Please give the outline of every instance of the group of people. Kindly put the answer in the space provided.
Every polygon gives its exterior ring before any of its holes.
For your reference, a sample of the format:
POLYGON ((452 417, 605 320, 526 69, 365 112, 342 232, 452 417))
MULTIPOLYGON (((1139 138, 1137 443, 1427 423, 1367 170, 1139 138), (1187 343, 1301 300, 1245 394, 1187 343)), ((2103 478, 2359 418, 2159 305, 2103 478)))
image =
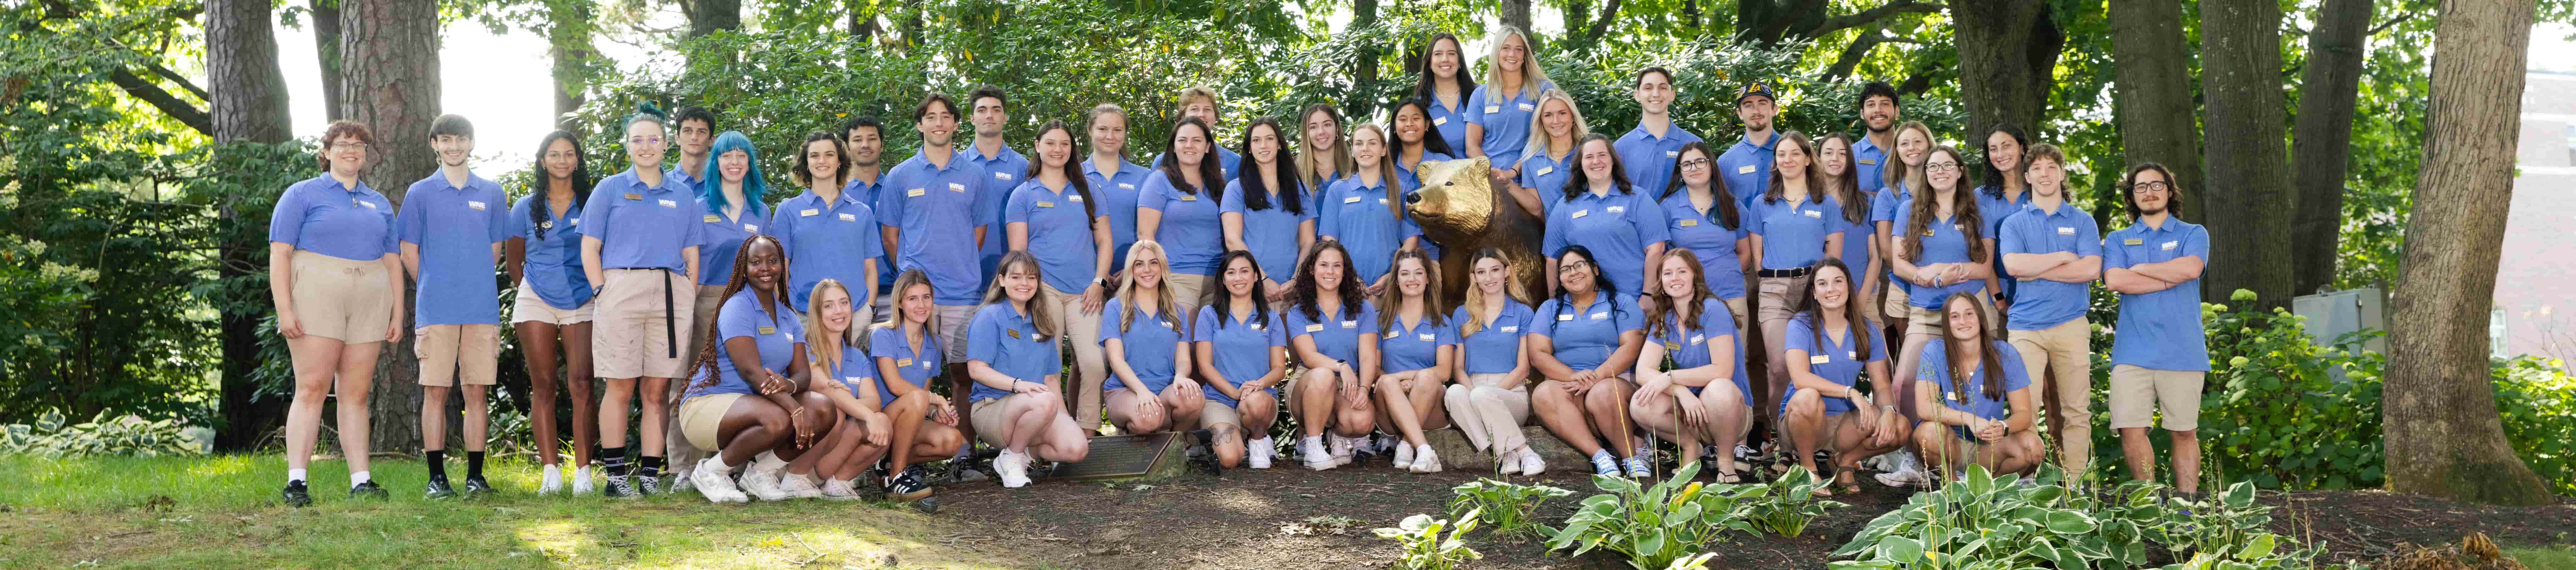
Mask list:
POLYGON ((1573 98, 1550 82, 1519 29, 1496 32, 1480 83, 1454 35, 1430 37, 1418 86, 1379 123, 1348 121, 1328 102, 1221 137, 1215 91, 1185 89, 1162 153, 1143 166, 1128 160, 1128 112, 1102 103, 1074 122, 1049 120, 1015 151, 1007 92, 987 85, 959 99, 932 93, 910 111, 921 149, 887 167, 884 123, 864 115, 803 138, 788 178, 804 192, 771 205, 760 152, 706 109, 641 107, 621 124, 627 171, 594 180, 580 136, 559 130, 541 140, 530 194, 505 207, 504 189, 467 169, 474 129, 463 117, 441 116, 427 135, 440 165, 395 205, 360 181, 374 134, 358 123, 336 122, 323 134, 322 175, 287 188, 272 219, 272 294, 296 364, 285 503, 309 504, 305 475, 324 395, 335 392, 354 497, 386 494, 367 474, 367 390, 380 344, 416 334, 431 497, 457 495, 445 472, 445 402, 462 385, 468 492, 488 492, 482 452, 502 319, 494 265, 518 284, 509 317, 529 367, 544 494, 564 491, 554 393, 567 386, 574 406, 571 492, 629 496, 693 489, 711 501, 859 498, 862 485, 929 506, 925 462, 970 460, 976 441, 998 449, 990 467, 1006 488, 1028 485, 1038 464, 1079 462, 1100 433, 1191 432, 1224 467, 1270 468, 1284 447, 1318 471, 1383 454, 1398 469, 1430 473, 1446 466, 1425 433, 1453 426, 1506 474, 1539 474, 1548 468, 1522 434, 1532 416, 1604 474, 1651 477, 1659 439, 1726 482, 1828 462, 1837 489, 1856 493, 1860 461, 1885 454, 1880 483, 1920 486, 1971 463, 2010 473, 2053 459, 2074 473, 2090 464, 2089 283, 2120 294, 2110 412, 2134 473, 2154 473, 2146 432, 2161 417, 2180 490, 2195 491, 2197 405, 2207 358, 2197 299, 2207 233, 2170 215, 2180 190, 2161 164, 2130 166, 2117 187, 2134 223, 2107 235, 2067 200, 2063 152, 2005 124, 1968 134, 1985 147, 1979 162, 1903 116, 1898 92, 1878 82, 1860 92, 1860 134, 1779 132, 1772 85, 1754 80, 1733 91, 1743 137, 1721 148, 1672 123, 1673 72, 1646 67, 1631 76, 1641 124, 1617 138, 1593 132, 1573 98), (1425 162, 1486 159, 1501 203, 1543 219, 1544 291, 1530 290, 1500 249, 1443 250, 1407 214, 1425 162), (1465 256, 1464 294, 1445 300, 1441 257, 1465 256), (1298 424, 1285 446, 1270 436, 1282 407, 1298 424), (640 404, 643 423, 629 463, 628 407, 640 404), (2058 455, 2037 435, 2044 415, 2058 455))

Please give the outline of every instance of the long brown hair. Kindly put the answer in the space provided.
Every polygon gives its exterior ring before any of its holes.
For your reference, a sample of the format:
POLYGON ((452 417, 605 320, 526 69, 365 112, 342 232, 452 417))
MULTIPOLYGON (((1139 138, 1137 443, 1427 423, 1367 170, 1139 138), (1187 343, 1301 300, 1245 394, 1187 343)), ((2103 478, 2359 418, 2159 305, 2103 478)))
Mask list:
MULTIPOLYGON (((1982 216, 1975 199, 1975 190, 1965 187, 1964 175, 1951 189, 1953 218, 1963 233, 1970 259, 1981 263, 1986 262, 1989 255, 1983 243, 1983 225, 1982 216)), ((1913 261, 1921 259, 1923 247, 1921 235, 1931 225, 1939 199, 1932 194, 1938 190, 1927 187, 1912 199, 1913 207, 1909 215, 1904 237, 1906 243, 1904 259, 1913 261)), ((1939 146, 1926 153, 1925 164, 1930 164, 1937 156, 1945 153, 1957 160, 1963 160, 1964 155, 1953 147, 1939 146)))
MULTIPOLYGON (((1444 325, 1447 317, 1441 312, 1443 292, 1438 262, 1432 261, 1422 249, 1404 249, 1395 252, 1389 267, 1388 275, 1392 276, 1400 271, 1401 264, 1409 260, 1419 263, 1424 268, 1426 281, 1422 297, 1423 311, 1422 320, 1436 326, 1444 325)), ((1390 330, 1395 323, 1402 306, 1403 296, 1400 287, 1390 280, 1389 285, 1381 292, 1377 301, 1379 311, 1378 324, 1381 331, 1390 330)))
MULTIPOLYGON (((1833 257, 1825 257, 1820 259, 1811 275, 1819 273, 1826 268, 1832 268, 1844 273, 1853 294, 1848 295, 1843 312, 1855 345, 1852 357, 1857 362, 1867 362, 1871 357, 1876 333, 1870 329, 1862 311, 1864 300, 1859 299, 1857 277, 1841 259, 1833 257)), ((1810 325, 1814 344, 1820 350, 1827 345, 1824 339, 1825 324, 1822 319, 1823 309, 1816 297, 1818 279, 1810 278, 1805 289, 1806 296, 1797 308, 1797 318, 1803 319, 1810 325)))
MULTIPOLYGON (((1465 265, 1472 277, 1475 266, 1483 260, 1492 259, 1501 263, 1507 275, 1504 281, 1504 291, 1508 302, 1516 302, 1528 307, 1530 300, 1508 257, 1497 247, 1488 246, 1475 249, 1465 265)), ((1480 287, 1470 282, 1463 295, 1468 321, 1459 324, 1461 338, 1481 331, 1492 315, 1485 312, 1484 294, 1480 287)))
MULTIPOLYGON (((1910 167, 1905 164, 1898 148, 1887 149, 1889 159, 1882 166, 1883 185, 1899 188, 1901 192, 1909 194, 1923 189, 1906 186, 1910 167)), ((1918 121, 1906 121, 1897 127, 1890 139, 1891 143, 1901 148, 1901 143, 1897 143, 1906 131, 1911 130, 1921 133, 1927 145, 1937 146, 1938 142, 1926 125, 1918 121)), ((1930 160, 1927 153, 1926 161, 1930 160)))
POLYGON ((1059 119, 1050 121, 1041 127, 1036 137, 1032 137, 1032 158, 1021 180, 1028 181, 1037 181, 1046 167, 1043 157, 1036 156, 1035 141, 1042 138, 1051 131, 1063 130, 1074 149, 1062 166, 1068 183, 1080 197, 1086 213, 1085 220, 1097 218, 1095 201, 1088 186, 1088 177, 1083 174, 1080 165, 1088 155, 1083 152, 1080 146, 1081 137, 1075 137, 1068 124, 1059 119))
POLYGON ((1829 133, 1817 140, 1816 164, 1821 165, 1822 148, 1836 142, 1842 143, 1846 154, 1844 172, 1835 175, 1832 183, 1824 185, 1829 194, 1841 202, 1843 216, 1848 223, 1860 224, 1868 221, 1871 208, 1871 197, 1861 192, 1858 185, 1857 165, 1851 155, 1852 142, 1844 133, 1829 133))
POLYGON ((1707 215, 1710 221, 1727 230, 1737 230, 1742 221, 1737 202, 1725 180, 1714 171, 1718 156, 1705 141, 1693 141, 1684 144, 1678 151, 1673 169, 1670 173, 1668 186, 1656 197, 1659 202, 1685 190, 1687 186, 1681 175, 1681 157, 1696 152, 1710 163, 1705 167, 1710 169, 1710 190, 1713 198, 1711 207, 1707 215))
MULTIPOLYGON (((749 261, 749 250, 756 244, 765 242, 778 251, 782 261, 776 284, 792 283, 784 260, 784 246, 775 236, 761 233, 749 236, 739 245, 732 264, 729 282, 718 298, 716 310, 709 315, 707 323, 721 322, 723 306, 735 295, 742 290, 747 282, 747 268, 749 261)), ((698 367, 690 371, 690 376, 695 378, 701 370, 706 373, 705 379, 690 385, 692 390, 716 384, 718 348, 723 339, 716 334, 709 334, 698 352, 698 367)), ((766 301, 765 314, 773 325, 777 323, 778 306, 786 303, 786 299, 776 298, 784 292, 774 292, 773 298, 766 301)))
MULTIPOLYGON (((1392 216, 1400 220, 1404 218, 1400 173, 1396 166, 1396 151, 1393 138, 1386 128, 1375 124, 1363 123, 1352 128, 1351 137, 1343 141, 1346 146, 1357 140, 1360 130, 1373 131, 1387 149, 1376 164, 1358 166, 1361 168, 1378 169, 1385 195, 1384 199, 1392 216)), ((1355 170, 1350 178, 1356 180, 1357 174, 1355 170)))
MULTIPOLYGON (((936 289, 922 269, 915 268, 904 271, 893 281, 887 301, 890 305, 892 315, 888 320, 871 323, 867 334, 860 337, 855 345, 871 350, 872 357, 874 349, 868 344, 876 329, 893 329, 899 331, 905 320, 900 305, 900 300, 905 291, 916 285, 932 289, 934 296, 936 289)), ((932 310, 923 326, 925 354, 945 354, 939 349, 945 341, 940 335, 940 315, 932 310)))
MULTIPOLYGON (((1824 203, 1826 193, 1820 188, 1813 187, 1818 177, 1817 155, 1813 141, 1802 132, 1792 130, 1784 133, 1780 138, 1780 143, 1797 145, 1800 153, 1805 155, 1807 160, 1803 170, 1803 178, 1810 186, 1808 201, 1815 203, 1824 203)), ((1775 165, 1770 172, 1768 185, 1763 194, 1766 203, 1778 204, 1784 196, 1784 178, 1781 174, 1782 170, 1775 165)))
MULTIPOLYGON (((1962 292, 1949 295, 1940 306, 1944 322, 1940 335, 1945 344, 1944 349, 1940 351, 1941 364, 1949 374, 1952 383, 1951 390, 1967 392, 1966 377, 1962 369, 1952 362, 1947 345, 1958 340, 1949 336, 1946 323, 1949 307, 1954 303, 1966 303, 1979 317, 1975 340, 1980 355, 1979 370, 1985 378, 1980 389, 1988 399, 2002 400, 2005 395, 2003 372, 1999 365, 2001 358, 1995 347, 1996 341, 1988 336, 1993 329, 1988 326, 1993 318, 1976 299, 1977 292, 1962 292)), ((1927 358, 1924 365, 1931 366, 1931 361, 1927 358)))
MULTIPOLYGON (((1010 272, 1015 265, 1024 264, 1033 277, 1042 280, 1041 268, 1034 255, 1024 250, 1013 250, 1006 253, 997 264, 996 275, 981 302, 986 305, 1011 301, 1000 277, 1010 272)), ((1027 315, 1040 338, 1032 340, 1044 340, 1057 336, 1056 324, 1046 304, 1033 296, 1031 300, 1023 304, 1027 315)))
MULTIPOLYGON (((1697 332, 1700 328, 1696 312, 1704 309, 1704 301, 1716 298, 1707 285, 1703 264, 1692 250, 1685 248, 1666 251, 1663 262, 1667 263, 1677 259, 1684 262, 1691 274, 1692 291, 1687 299, 1676 299, 1670 296, 1667 290, 1657 284, 1645 285, 1654 301, 1646 312, 1646 333, 1649 338, 1659 338, 1673 332, 1672 327, 1665 324, 1668 316, 1676 311, 1675 307, 1686 305, 1690 308, 1681 310, 1693 318, 1683 319, 1678 324, 1679 330, 1697 332)), ((1661 274, 1662 267, 1658 265, 1656 273, 1661 274)))

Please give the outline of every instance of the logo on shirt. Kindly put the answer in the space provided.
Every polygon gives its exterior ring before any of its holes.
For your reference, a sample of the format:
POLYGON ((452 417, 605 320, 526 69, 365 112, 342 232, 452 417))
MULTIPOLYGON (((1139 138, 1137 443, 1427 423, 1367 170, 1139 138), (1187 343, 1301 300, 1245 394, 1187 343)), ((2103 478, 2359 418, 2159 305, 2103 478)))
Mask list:
POLYGON ((2169 241, 2161 244, 2160 250, 2175 250, 2178 246, 2178 241, 2169 241))
POLYGON ((1615 206, 1609 206, 1605 208, 1606 213, 1621 213, 1625 211, 1625 206, 1615 206))
POLYGON ((1667 158, 1678 158, 1679 151, 1677 150, 1664 151, 1667 158))
POLYGON ((1705 341, 1705 335, 1694 335, 1689 338, 1689 344, 1699 344, 1705 341))
POLYGON ((1589 318, 1592 320, 1604 320, 1609 317, 1609 313, 1606 311, 1591 314, 1589 318))
POLYGON ((354 202, 371 210, 379 209, 379 207, 376 203, 360 200, 353 200, 354 202))
POLYGON ((821 210, 817 209, 812 209, 804 209, 799 212, 799 217, 809 217, 819 215, 821 210))
POLYGON ((1001 180, 1012 180, 1013 176, 1006 172, 992 172, 994 178, 1001 180))
POLYGON ((1341 323, 1342 328, 1349 329, 1355 329, 1358 325, 1359 321, 1355 320, 1346 320, 1341 323))
POLYGON ((961 183, 949 183, 947 188, 953 192, 959 192, 961 193, 966 191, 966 187, 961 183))
POLYGON ((2070 236, 2076 234, 2075 229, 2071 227, 2058 227, 2056 230, 2058 235, 2066 235, 2070 236))
POLYGON ((580 218, 569 218, 568 221, 569 224, 577 226, 580 222, 580 218))
POLYGON ((1076 194, 1067 197, 1068 200, 1074 202, 1083 202, 1084 200, 1080 194, 1076 194))
POLYGON ((1123 189, 1132 190, 1136 188, 1134 184, 1130 183, 1119 183, 1118 186, 1123 189))
POLYGON ((677 206, 677 202, 673 200, 658 200, 659 205, 663 207, 676 209, 677 206))
POLYGON ((1821 218, 1821 210, 1802 210, 1800 213, 1806 217, 1815 218, 1821 218))
POLYGON ((746 232, 755 233, 759 232, 759 227, 756 225, 747 223, 742 225, 746 232))
POLYGON ((1522 111, 1535 111, 1535 107, 1534 104, 1526 102, 1516 103, 1517 108, 1522 111))
POLYGON ((1420 341, 1427 342, 1431 342, 1435 341, 1436 337, 1434 334, 1426 333, 1418 334, 1417 337, 1420 341))
POLYGON ((483 211, 487 210, 487 203, 480 201, 468 201, 467 205, 471 210, 483 211))
POLYGON ((1543 167, 1536 171, 1534 175, 1543 176, 1548 174, 1553 171, 1553 167, 1543 167))
POLYGON ((1509 333, 1518 332, 1520 327, 1516 325, 1508 325, 1500 328, 1499 331, 1509 333))
POLYGON ((856 215, 849 213, 838 213, 838 218, 843 221, 854 222, 858 221, 856 215))

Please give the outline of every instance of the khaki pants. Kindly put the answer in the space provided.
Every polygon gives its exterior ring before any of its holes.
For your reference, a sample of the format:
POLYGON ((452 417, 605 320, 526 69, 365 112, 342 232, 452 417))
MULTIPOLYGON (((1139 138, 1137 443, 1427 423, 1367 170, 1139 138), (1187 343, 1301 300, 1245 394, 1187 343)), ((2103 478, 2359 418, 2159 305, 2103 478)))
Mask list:
POLYGON ((1910 318, 1910 299, 1907 290, 1899 286, 1893 279, 1883 282, 1883 301, 1880 306, 1882 319, 1890 316, 1910 318))
POLYGON ((989 398, 972 402, 972 408, 969 419, 978 439, 998 447, 1007 445, 1010 427, 1005 416, 1005 411, 1016 398, 1037 397, 1032 395, 1015 393, 1002 398, 989 398))
MULTIPOLYGON (((1104 351, 1099 340, 1100 313, 1083 314, 1080 291, 1063 292, 1049 285, 1041 284, 1039 300, 1045 303, 1064 342, 1070 345, 1063 353, 1073 359, 1073 368, 1080 376, 1078 401, 1068 401, 1068 409, 1077 420, 1087 417, 1097 420, 1104 397, 1101 387, 1108 375, 1104 351)), ((1068 382, 1065 386, 1069 392, 1076 388, 1068 382)), ((1097 427, 1097 421, 1085 427, 1097 427)))
POLYGON ((1472 386, 1452 384, 1445 389, 1444 401, 1461 432, 1479 449, 1498 454, 1519 449, 1526 444, 1521 427, 1531 414, 1527 384, 1509 389, 1500 388, 1508 379, 1508 374, 1471 374, 1468 379, 1472 386))
POLYGON ((2054 434, 2062 448, 2061 466, 2069 473, 2079 473, 2090 463, 2091 427, 2089 358, 2089 324, 2087 318, 2079 317, 2046 329, 2008 331, 2009 340, 2019 353, 2042 403, 2054 398, 2061 432, 2054 434), (2054 372, 2053 384, 2047 377, 2054 372))
MULTIPOLYGON (((747 395, 727 393, 693 397, 681 403, 676 412, 674 424, 678 430, 666 434, 666 439, 682 442, 674 445, 687 446, 692 449, 719 449, 722 442, 718 441, 721 421, 737 401, 747 395)), ((685 463, 676 462, 671 463, 684 469, 695 465, 701 458, 685 463)))
POLYGON ((2201 371, 2174 371, 2149 369, 2122 363, 2111 369, 2109 395, 2113 429, 2143 428, 2148 427, 2155 412, 2162 411, 2162 428, 2171 431, 2196 431, 2202 391, 2206 373, 2201 371))
POLYGON ((433 325, 416 328, 415 354, 420 366, 418 383, 422 385, 444 387, 455 386, 460 377, 465 384, 489 386, 495 384, 498 352, 498 324, 456 324, 452 325, 433 325))
POLYGON ((1207 285, 1216 279, 1210 276, 1175 273, 1166 273, 1164 281, 1171 290, 1177 303, 1193 307, 1202 305, 1205 301, 1200 297, 1206 290, 1207 285))
POLYGON ((384 341, 393 321, 393 303, 402 292, 396 289, 381 260, 360 261, 344 259, 304 250, 295 250, 290 264, 292 305, 304 333, 354 344, 384 341))

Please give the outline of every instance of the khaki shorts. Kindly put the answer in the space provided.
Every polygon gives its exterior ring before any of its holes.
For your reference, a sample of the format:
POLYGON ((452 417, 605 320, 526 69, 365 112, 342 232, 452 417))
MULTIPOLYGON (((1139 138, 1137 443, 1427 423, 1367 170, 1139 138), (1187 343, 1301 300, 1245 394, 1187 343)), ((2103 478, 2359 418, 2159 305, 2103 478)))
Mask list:
POLYGON ((2112 429, 2147 428, 2155 412, 2162 411, 2162 428, 2171 431, 2195 431, 2206 373, 2201 371, 2173 371, 2149 369, 2122 363, 2111 369, 2109 393, 2112 429))
POLYGON ((595 302, 586 303, 579 307, 570 309, 556 308, 545 302, 524 278, 517 286, 517 294, 514 301, 510 319, 511 323, 537 322, 563 326, 593 321, 595 302))
POLYGON ((1177 303, 1194 307, 1204 304, 1201 297, 1206 291, 1209 284, 1216 280, 1211 276, 1174 273, 1166 273, 1164 280, 1172 292, 1177 303))
POLYGON ((338 340, 344 343, 382 342, 393 321, 393 304, 402 292, 396 289, 381 260, 355 261, 303 250, 294 250, 291 261, 292 299, 294 311, 305 334, 338 340))
POLYGON ((684 342, 691 334, 694 317, 694 301, 689 280, 670 271, 658 269, 605 269, 606 283, 595 300, 593 343, 595 373, 599 378, 630 379, 645 377, 679 378, 688 376, 686 364, 695 347, 675 346, 665 326, 674 327, 684 342), (669 317, 665 318, 665 290, 671 291, 669 317), (667 275, 671 289, 665 289, 664 280, 667 275))
POLYGON ((466 385, 495 385, 498 351, 498 324, 460 324, 455 325, 433 325, 416 328, 415 354, 420 366, 418 383, 425 386, 454 386, 460 375, 466 385))
POLYGON ((1908 291, 1891 279, 1882 283, 1882 288, 1884 301, 1880 305, 1881 318, 1892 317, 1911 318, 1910 305, 1910 297, 1908 291))
POLYGON ((1759 322, 1787 321, 1793 317, 1805 299, 1808 280, 1812 279, 1811 275, 1796 277, 1761 277, 1758 292, 1759 299, 1757 309, 1759 322))
POLYGON ((738 400, 747 394, 726 393, 692 397, 682 402, 676 414, 682 435, 696 448, 707 450, 721 449, 719 438, 721 421, 738 400))
POLYGON ((1032 397, 1026 394, 1015 394, 1000 398, 990 398, 973 401, 970 416, 971 426, 975 428, 978 439, 998 446, 1007 444, 1007 426, 1005 422, 1004 413, 1013 398, 1032 397))
POLYGON ((1197 428, 1202 429, 1207 429, 1220 424, 1232 424, 1241 429, 1242 423, 1239 413, 1236 408, 1213 400, 1208 400, 1202 409, 1197 428))
MULTIPOLYGON (((1946 315, 1935 309, 1929 309, 1908 305, 1906 314, 1909 320, 1906 334, 1921 334, 1946 336, 1946 315)), ((1981 305, 1988 322, 1983 323, 1989 336, 1996 339, 2006 339, 2003 328, 2003 319, 1997 317, 1997 312, 1992 304, 1990 296, 1977 295, 1977 302, 1981 305)))

